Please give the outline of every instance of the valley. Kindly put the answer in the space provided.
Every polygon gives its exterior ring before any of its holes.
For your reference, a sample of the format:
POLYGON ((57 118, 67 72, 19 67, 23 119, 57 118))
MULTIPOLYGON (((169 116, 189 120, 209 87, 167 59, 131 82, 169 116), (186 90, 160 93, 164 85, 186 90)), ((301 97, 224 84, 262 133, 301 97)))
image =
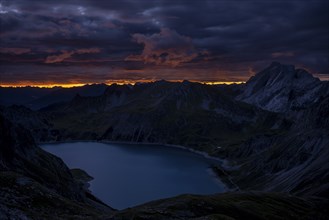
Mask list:
MULTIPOLYGON (((16 216, 26 212, 18 200, 6 199, 22 195, 29 197, 36 196, 20 189, 33 183, 33 189, 52 190, 54 198, 67 201, 67 208, 78 206, 90 214, 89 218, 110 219, 129 219, 136 215, 140 219, 223 219, 231 218, 241 219, 241 215, 257 219, 282 219, 283 215, 290 219, 326 219, 328 212, 322 208, 328 206, 329 186, 329 85, 327 81, 321 81, 304 70, 275 62, 243 84, 233 85, 208 85, 186 81, 180 83, 163 81, 130 85, 117 85, 105 86, 103 92, 95 96, 87 96, 77 93, 70 99, 59 99, 47 106, 42 106, 37 100, 33 103, 41 108, 32 110, 26 105, 0 106, 1 124, 1 151, 0 163, 2 179, 14 182, 17 186, 15 193, 8 190, 7 181, 1 183, 1 193, 5 195, 2 200, 3 210, 8 210, 9 215, 16 216), (86 141, 107 142, 105 141, 161 145, 179 145, 226 161, 213 167, 220 177, 233 183, 238 187, 231 187, 230 192, 216 195, 184 195, 143 204, 127 210, 115 211, 100 202, 78 184, 64 163, 59 159, 41 150, 37 145, 48 143, 79 141, 86 141)), ((54 206, 49 197, 41 196, 49 205, 40 204, 45 216, 48 210, 54 206)), ((34 216, 35 210, 29 210, 27 215, 34 216)), ((58 217, 64 213, 58 208, 58 217)))

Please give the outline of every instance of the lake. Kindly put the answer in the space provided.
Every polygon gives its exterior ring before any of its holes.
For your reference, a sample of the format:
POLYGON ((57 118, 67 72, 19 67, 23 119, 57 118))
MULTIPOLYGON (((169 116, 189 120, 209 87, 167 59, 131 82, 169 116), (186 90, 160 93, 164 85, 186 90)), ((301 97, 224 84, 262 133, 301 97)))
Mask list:
POLYGON ((90 189, 94 195, 110 206, 117 209, 123 209, 144 203, 152 200, 165 198, 187 193, 194 194, 208 194, 217 193, 225 191, 224 185, 215 176, 209 167, 213 164, 220 163, 217 161, 205 158, 198 154, 182 149, 164 146, 154 145, 132 144, 111 144, 95 142, 75 142, 71 143, 48 144, 40 146, 45 150, 63 159, 69 168, 81 168, 94 178, 90 183, 90 189))

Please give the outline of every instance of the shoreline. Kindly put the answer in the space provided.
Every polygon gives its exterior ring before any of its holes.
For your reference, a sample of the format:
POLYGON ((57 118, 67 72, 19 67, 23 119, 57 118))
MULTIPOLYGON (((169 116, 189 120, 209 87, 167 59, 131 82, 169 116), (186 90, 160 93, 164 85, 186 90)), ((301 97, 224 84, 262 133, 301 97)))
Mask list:
POLYGON ((213 156, 211 156, 206 152, 195 150, 182 145, 168 144, 164 143, 150 142, 141 142, 121 141, 101 140, 100 141, 96 140, 68 140, 66 141, 54 141, 42 142, 38 142, 37 145, 56 144, 66 143, 85 142, 93 142, 111 144, 118 144, 141 145, 156 145, 174 148, 181 149, 200 155, 207 159, 215 160, 222 163, 226 160, 225 159, 221 159, 213 156))

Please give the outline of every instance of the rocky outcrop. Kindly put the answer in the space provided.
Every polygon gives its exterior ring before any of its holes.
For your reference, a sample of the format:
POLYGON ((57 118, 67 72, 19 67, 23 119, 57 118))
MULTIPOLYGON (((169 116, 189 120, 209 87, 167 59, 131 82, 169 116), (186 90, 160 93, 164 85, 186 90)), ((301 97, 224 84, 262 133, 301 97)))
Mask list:
POLYGON ((270 66, 249 79, 242 89, 242 93, 237 96, 236 99, 247 103, 252 104, 267 110, 275 112, 288 112, 286 111, 306 108, 316 102, 321 98, 329 94, 329 82, 323 82, 316 78, 306 71, 302 69, 297 69, 292 65, 285 65, 275 62, 270 65, 270 66))

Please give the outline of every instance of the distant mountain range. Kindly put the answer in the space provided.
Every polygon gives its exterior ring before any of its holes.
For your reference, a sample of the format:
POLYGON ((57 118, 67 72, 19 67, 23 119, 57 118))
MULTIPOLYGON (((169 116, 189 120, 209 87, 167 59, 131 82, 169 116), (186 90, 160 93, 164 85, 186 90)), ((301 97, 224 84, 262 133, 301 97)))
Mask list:
POLYGON ((97 96, 102 94, 108 86, 105 84, 92 84, 79 87, 65 88, 58 87, 50 88, 26 87, 20 87, 16 88, 8 87, 0 87, 0 105, 9 106, 14 104, 18 105, 22 105, 34 110, 37 110, 41 108, 58 102, 62 102, 69 101, 77 94, 85 96, 97 96))
MULTIPOLYGON (((52 91, 37 99, 27 102, 22 106, 17 105, 0 107, 0 114, 5 120, 17 127, 23 127, 32 133, 32 139, 26 145, 33 145, 33 141, 39 143, 53 141, 83 140, 140 142, 181 145, 223 159, 223 165, 213 168, 235 193, 230 196, 218 195, 217 199, 227 199, 228 204, 237 207, 236 213, 222 209, 230 217, 236 217, 243 212, 243 208, 232 201, 248 201, 255 206, 255 196, 262 202, 260 210, 268 205, 266 201, 270 200, 279 205, 275 209, 279 212, 293 212, 291 219, 298 219, 302 216, 316 216, 325 218, 326 213, 315 208, 328 203, 329 189, 329 84, 314 77, 304 70, 296 69, 291 65, 272 63, 269 67, 258 73, 244 84, 234 85, 207 85, 185 81, 180 83, 162 81, 133 85, 92 85, 88 87, 52 91), (241 193, 240 191, 263 191, 256 195, 241 193), (296 203, 300 204, 300 213, 292 207, 296 203), (34 111, 27 107, 32 104, 39 111, 34 111), (286 195, 299 196, 293 198, 286 195)), ((181 203, 193 203, 194 197, 184 197, 152 203, 115 214, 113 218, 120 219, 138 212, 141 219, 148 219, 150 210, 164 208, 168 211, 173 204, 181 212, 191 212, 190 207, 182 207, 181 203)), ((206 196, 198 199, 212 207, 222 207, 223 204, 215 203, 214 197, 206 196)), ((255 219, 266 219, 263 214, 255 212, 255 219)), ((30 171, 24 169, 22 173, 30 177, 30 171)), ((205 216, 205 214, 195 213, 195 217, 205 216)), ((164 214, 159 214, 159 219, 166 219, 164 214)), ((40 182, 48 187, 54 188, 47 183, 40 182)), ((219 210, 212 214, 221 214, 219 210)), ((178 213, 171 213, 172 217, 178 213)), ((10 102, 15 102, 15 97, 10 102)), ((5 128, 0 132, 6 132, 5 128)), ((25 150, 20 148, 18 152, 25 150)), ((271 218, 276 219, 274 214, 271 218)))
MULTIPOLYGON (((295 109, 304 108, 315 102, 320 98, 329 94, 329 81, 321 81, 302 69, 297 69, 292 65, 283 65, 277 62, 273 62, 270 66, 249 79, 245 84, 221 85, 212 85, 212 89, 216 88, 227 96, 234 96, 235 100, 242 101, 273 112, 284 112, 295 109)), ((125 92, 126 88, 136 91, 149 86, 155 84, 159 87, 167 85, 176 84, 176 85, 181 83, 171 83, 163 80, 152 83, 138 84, 134 86, 130 86, 126 85, 120 86, 116 84, 109 86, 105 84, 92 84, 79 87, 67 88, 56 87, 52 88, 22 87, 15 88, 9 87, 0 87, 0 105, 6 106, 15 105, 22 105, 31 109, 36 110, 47 107, 49 105, 71 101, 75 96, 90 97, 101 96, 108 89, 107 93, 114 92, 119 93, 120 91, 125 92)), ((200 84, 185 81, 181 84, 187 88, 186 84, 200 84)), ((204 85, 204 88, 209 88, 210 86, 204 85)))

